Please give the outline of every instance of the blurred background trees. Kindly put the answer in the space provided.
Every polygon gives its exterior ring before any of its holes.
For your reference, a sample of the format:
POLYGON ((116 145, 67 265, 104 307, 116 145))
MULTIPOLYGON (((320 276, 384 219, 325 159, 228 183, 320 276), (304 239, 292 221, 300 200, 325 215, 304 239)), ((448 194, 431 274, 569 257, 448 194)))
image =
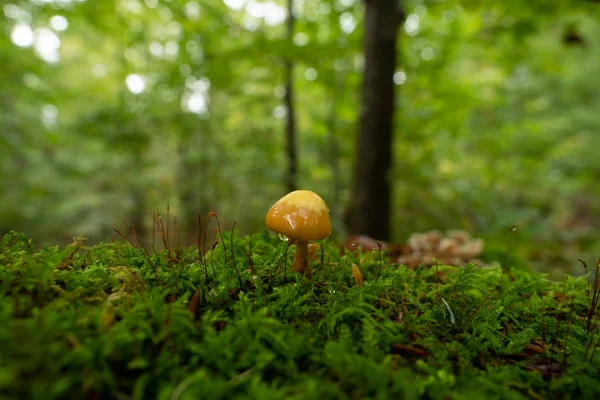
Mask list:
MULTIPOLYGON (((81 233, 93 242, 108 241, 126 216, 141 231, 151 229, 153 211, 170 205, 186 243, 192 243, 198 213, 217 212, 227 228, 235 221, 243 234, 263 229, 265 211, 293 184, 320 193, 330 206, 337 238, 345 237, 344 212, 356 197, 353 167, 372 144, 368 140, 357 146, 363 88, 365 3, 358 0, 295 0, 291 2, 294 20, 290 31, 286 0, 8 0, 3 3, 0 24, 0 232, 19 229, 43 244, 65 243, 81 233), (297 161, 291 165, 288 141, 292 125, 297 161)), ((485 239, 488 257, 515 256, 545 271, 577 272, 577 256, 591 260, 600 248, 600 156, 600 5, 587 1, 505 1, 501 2, 412 0, 403 2, 404 18, 398 25, 397 58, 392 77, 395 89, 389 235, 394 242, 402 242, 414 231, 461 228, 485 239)))

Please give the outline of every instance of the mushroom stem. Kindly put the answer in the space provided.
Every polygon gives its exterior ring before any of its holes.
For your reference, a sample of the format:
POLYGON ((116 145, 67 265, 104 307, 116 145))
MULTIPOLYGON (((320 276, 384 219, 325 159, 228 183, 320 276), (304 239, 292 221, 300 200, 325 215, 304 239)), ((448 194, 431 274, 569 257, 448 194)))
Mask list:
POLYGON ((306 274, 309 278, 312 274, 308 265, 308 257, 309 259, 308 250, 308 241, 304 240, 300 240, 296 242, 296 250, 292 267, 293 271, 303 274, 306 272, 306 274))

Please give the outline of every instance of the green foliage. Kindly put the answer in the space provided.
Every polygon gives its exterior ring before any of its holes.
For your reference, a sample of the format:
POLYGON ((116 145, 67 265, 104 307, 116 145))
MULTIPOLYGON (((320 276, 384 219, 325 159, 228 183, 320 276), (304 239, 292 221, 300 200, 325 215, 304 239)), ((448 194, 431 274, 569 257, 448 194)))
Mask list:
POLYGON ((585 279, 569 279, 560 284, 522 270, 480 269, 473 266, 407 269, 384 258, 382 266, 372 262, 372 254, 342 254, 328 242, 324 246, 324 265, 318 257, 310 262, 315 272, 311 280, 289 271, 293 251, 284 256, 287 243, 262 233, 244 237, 224 233, 225 246, 206 254, 209 280, 195 248, 165 250, 146 257, 126 242, 86 246, 80 240, 63 249, 56 247, 33 251, 30 239, 12 231, 0 241, 0 372, 0 396, 4 398, 34 398, 59 399, 88 397, 145 399, 248 398, 264 399, 359 398, 398 398, 409 399, 480 398, 517 399, 536 398, 596 398, 600 393, 597 377, 600 361, 596 355, 599 340, 595 328, 588 334, 585 327, 588 302, 585 279), (365 280, 359 288, 351 276, 352 263, 359 263, 365 280), (240 288, 231 255, 235 254, 242 284, 240 288))
MULTIPOLYGON (((215 210, 246 233, 262 228, 264 212, 281 194, 285 166, 283 139, 284 58, 294 62, 300 160, 299 184, 321 194, 331 207, 335 235, 343 236, 342 212, 348 201, 362 70, 363 7, 359 0, 295 1, 296 32, 293 38, 286 37, 284 0, 196 1, 70 1, 8 0, 3 6, 0 22, 0 83, 0 232, 22 230, 41 243, 67 244, 73 236, 84 234, 97 244, 108 239, 125 215, 135 223, 141 237, 147 241, 152 211, 169 203, 180 218, 183 243, 191 244, 197 214, 215 210), (28 47, 13 37, 18 26, 37 30, 34 37, 46 35, 46 47, 59 40, 58 60, 37 42, 28 47), (143 77, 144 91, 135 94, 127 87, 127 76, 143 77), (55 16, 67 19, 66 31, 51 21, 55 16)), ((407 19, 400 32, 394 171, 394 239, 401 242, 414 232, 434 229, 463 228, 486 239, 487 256, 514 265, 528 259, 527 265, 553 272, 559 278, 566 271, 581 273, 575 258, 589 258, 600 243, 595 233, 600 227, 597 184, 598 110, 598 59, 600 7, 592 1, 557 2, 548 0, 491 2, 413 0, 404 2, 407 19)))

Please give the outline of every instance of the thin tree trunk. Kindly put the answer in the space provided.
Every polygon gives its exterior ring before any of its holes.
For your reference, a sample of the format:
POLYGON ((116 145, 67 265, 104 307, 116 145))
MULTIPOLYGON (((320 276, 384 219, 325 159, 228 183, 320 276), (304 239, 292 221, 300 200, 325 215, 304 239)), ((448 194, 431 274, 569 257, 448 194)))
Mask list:
MULTIPOLYGON (((288 58, 285 61, 286 80, 285 91, 286 121, 286 151, 288 164, 285 179, 285 186, 288 192, 294 191, 297 187, 297 157, 296 134, 296 124, 295 111, 293 101, 294 97, 293 88, 293 77, 294 65, 288 58)), ((293 0, 288 0, 288 15, 287 20, 288 40, 291 42, 294 30, 293 0)))
POLYGON ((355 153, 354 182, 350 206, 345 217, 350 234, 364 234, 382 240, 387 240, 390 236, 391 195, 392 189, 391 179, 394 102, 394 90, 393 75, 396 68, 396 52, 398 27, 402 19, 402 14, 398 0, 365 0, 365 34, 364 43, 365 65, 362 88, 362 99, 359 130, 355 153))

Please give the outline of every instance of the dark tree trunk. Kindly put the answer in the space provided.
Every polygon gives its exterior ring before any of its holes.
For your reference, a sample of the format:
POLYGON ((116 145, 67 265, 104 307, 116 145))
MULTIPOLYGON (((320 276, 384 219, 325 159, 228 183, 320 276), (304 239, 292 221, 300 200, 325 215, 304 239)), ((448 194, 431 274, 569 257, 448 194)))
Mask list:
MULTIPOLYGON (((297 157, 296 134, 296 128, 295 111, 293 101, 294 97, 293 90, 293 76, 294 64, 288 59, 285 60, 286 81, 285 90, 286 122, 286 151, 288 164, 285 179, 285 186, 288 192, 296 190, 297 186, 297 157)), ((293 0, 288 0, 288 15, 287 20, 288 40, 291 42, 293 36, 294 26, 294 16, 292 11, 293 5, 293 0)))
POLYGON ((345 219, 350 234, 364 234, 382 240, 390 239, 391 190, 391 177, 394 100, 394 86, 393 77, 396 66, 396 52, 398 29, 403 16, 398 0, 365 0, 365 34, 364 43, 365 65, 362 88, 362 99, 359 130, 355 155, 354 182, 350 206, 345 219))

